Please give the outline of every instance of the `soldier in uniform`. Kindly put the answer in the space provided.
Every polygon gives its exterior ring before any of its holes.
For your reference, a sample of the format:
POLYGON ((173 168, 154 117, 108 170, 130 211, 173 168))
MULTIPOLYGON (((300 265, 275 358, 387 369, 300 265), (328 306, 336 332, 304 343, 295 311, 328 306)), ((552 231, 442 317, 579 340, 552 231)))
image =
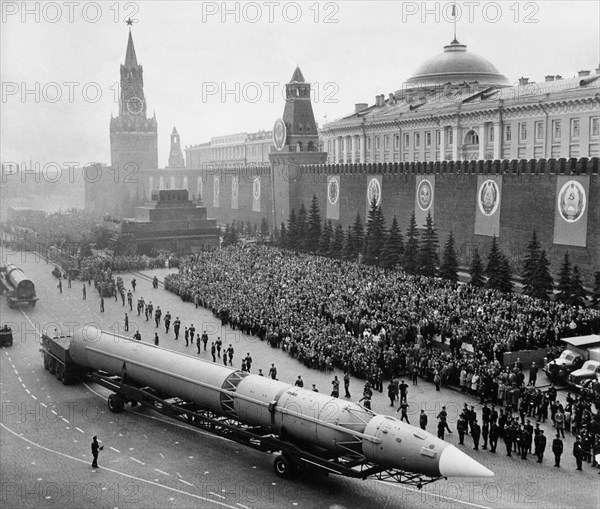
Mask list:
POLYGON ((529 430, 530 429, 525 428, 522 433, 521 438, 521 455, 522 459, 527 460, 527 454, 531 448, 532 442, 532 435, 529 430))
MULTIPOLYGON (((203 344, 204 351, 208 350, 207 349, 208 336, 205 330, 203 333, 201 337, 203 344)), ((249 372, 249 367, 248 370, 249 372)))
POLYGON ((487 449, 488 440, 489 432, 489 422, 483 420, 481 434, 483 438, 483 442, 482 449, 487 449))
POLYGON ((331 396, 337 398, 339 397, 339 389, 340 383, 337 376, 335 374, 334 379, 331 383, 332 385, 332 389, 331 396))
POLYGON ((159 340, 158 333, 155 332, 154 344, 157 346, 159 346, 159 340))
POLYGON ((213 360, 213 362, 216 362, 216 347, 214 342, 211 342, 211 352, 213 360))
POLYGON ((401 421, 406 420, 407 424, 410 424, 407 413, 407 409, 409 406, 406 401, 403 401, 400 405, 400 406, 396 412, 401 412, 401 421))
POLYGON ((473 450, 478 450, 479 448, 479 442, 481 434, 481 429, 478 423, 477 424, 477 419, 475 418, 471 425, 471 433, 474 444, 473 450))
POLYGON ((536 436, 534 440, 535 444, 535 454, 538 458, 537 462, 542 464, 544 452, 546 447, 546 438, 543 430, 539 430, 539 432, 536 436))
POLYGON ((499 436, 499 428, 498 424, 495 423, 497 422, 492 422, 490 426, 489 436, 490 452, 491 452, 495 453, 499 436))
POLYGON ((179 317, 176 317, 176 319, 174 322, 173 328, 175 336, 175 340, 178 340, 181 323, 179 317))
POLYGON ((344 379, 345 397, 346 398, 351 398, 351 395, 349 391, 350 381, 350 376, 348 371, 345 371, 343 381, 344 379))
POLYGON ((171 322, 171 315, 169 311, 168 310, 166 314, 164 317, 165 333, 167 333, 168 334, 171 322))
POLYGON ((156 327, 157 328, 159 327, 161 319, 162 312, 159 305, 156 309, 154 315, 154 316, 156 327))
POLYGON ((221 358, 221 352, 222 342, 220 338, 221 337, 218 337, 216 342, 217 356, 219 358, 221 358))
POLYGON ((192 323, 189 328, 190 340, 191 345, 193 346, 195 334, 195 330, 196 330, 193 324, 194 323, 192 323))
POLYGON ((93 436, 93 441, 91 445, 91 449, 93 457, 92 467, 94 468, 98 468, 97 460, 98 458, 99 451, 103 450, 104 446, 99 446, 99 444, 97 440, 97 436, 93 436))
POLYGON ((573 446, 573 455, 575 458, 577 467, 576 469, 580 471, 582 470, 582 464, 584 453, 581 440, 581 436, 577 436, 576 441, 573 446))
POLYGON ((269 370, 269 375, 273 380, 277 380, 277 370, 273 362, 271 365, 271 367, 269 370))
POLYGON ((511 426, 507 426, 504 432, 504 440, 506 448, 507 453, 506 456, 512 457, 512 453, 511 455, 512 450, 514 437, 514 428, 511 424, 511 426))
POLYGON ((400 403, 405 402, 407 402, 407 393, 408 385, 402 380, 399 386, 400 396, 400 403))
POLYGON ((419 418, 419 422, 421 429, 426 430, 426 429, 428 422, 428 417, 424 410, 421 410, 421 413, 419 418))
POLYGON ((252 362, 252 357, 251 357, 249 352, 248 352, 246 357, 245 358, 247 369, 248 372, 250 372, 251 367, 253 360, 252 362))
POLYGON ((464 445, 464 440, 467 423, 465 419, 464 413, 461 413, 458 420, 457 421, 456 425, 458 434, 459 434, 459 445, 464 445))
POLYGON ((197 334, 196 341, 197 350, 197 354, 200 354, 201 352, 201 338, 199 334, 197 334))
POLYGON ((128 315, 129 314, 125 313, 124 324, 124 329, 125 331, 129 331, 129 322, 128 315))
POLYGON ((560 462, 561 456, 563 452, 563 443, 561 439, 560 440, 560 436, 557 432, 556 438, 553 441, 552 446, 552 450, 555 457, 555 467, 560 467, 560 462))
POLYGON ((189 346, 189 331, 187 327, 185 327, 184 336, 186 344, 186 347, 189 346))
POLYGON ((84 300, 86 300, 86 289, 85 282, 82 287, 83 299, 84 300))
POLYGON ((229 360, 229 365, 232 366, 232 361, 234 354, 234 349, 232 345, 233 344, 230 344, 227 350, 227 352, 229 360))
POLYGON ((302 379, 301 375, 298 375, 298 377, 296 381, 295 382, 295 386, 298 387, 302 388, 304 385, 304 383, 302 379))
POLYGON ((130 289, 127 294, 127 298, 130 309, 130 311, 132 311, 132 307, 133 295, 130 289))

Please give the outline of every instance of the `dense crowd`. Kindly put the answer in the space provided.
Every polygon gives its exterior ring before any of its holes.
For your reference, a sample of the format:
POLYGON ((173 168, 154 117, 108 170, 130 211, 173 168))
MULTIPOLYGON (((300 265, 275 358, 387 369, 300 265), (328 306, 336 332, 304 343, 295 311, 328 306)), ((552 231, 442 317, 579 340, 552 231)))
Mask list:
POLYGON ((430 376, 437 369, 444 380, 455 382, 463 367, 474 373, 501 369, 502 352, 556 346, 561 337, 587 334, 600 329, 600 311, 570 307, 563 304, 542 302, 523 295, 508 294, 452 283, 441 279, 410 275, 400 272, 308 255, 287 253, 267 246, 254 245, 198 254, 183 261, 179 273, 165 277, 165 288, 179 294, 183 300, 193 301, 213 311, 224 323, 267 340, 273 346, 282 348, 309 366, 324 369, 347 367, 355 375, 366 379, 381 370, 384 376, 410 369, 415 363, 424 375, 430 376), (432 350, 433 338, 439 335, 450 347, 450 353, 443 354, 432 350), (464 342, 473 346, 474 355, 468 355, 461 348, 464 342))

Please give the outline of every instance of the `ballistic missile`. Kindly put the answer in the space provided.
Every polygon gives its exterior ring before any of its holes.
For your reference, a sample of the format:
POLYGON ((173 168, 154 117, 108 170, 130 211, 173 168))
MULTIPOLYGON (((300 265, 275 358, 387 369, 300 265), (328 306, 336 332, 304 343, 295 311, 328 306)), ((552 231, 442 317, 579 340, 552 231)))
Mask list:
POLYGON ((493 477, 491 471, 452 445, 421 429, 403 422, 392 416, 374 413, 360 405, 262 376, 252 374, 145 343, 88 326, 74 332, 69 351, 72 360, 81 366, 119 376, 136 386, 149 386, 167 395, 174 396, 221 415, 233 418, 247 425, 268 428, 281 437, 293 437, 295 443, 303 443, 324 448, 335 453, 344 454, 350 450, 364 455, 368 461, 383 467, 403 470, 435 477, 493 477))

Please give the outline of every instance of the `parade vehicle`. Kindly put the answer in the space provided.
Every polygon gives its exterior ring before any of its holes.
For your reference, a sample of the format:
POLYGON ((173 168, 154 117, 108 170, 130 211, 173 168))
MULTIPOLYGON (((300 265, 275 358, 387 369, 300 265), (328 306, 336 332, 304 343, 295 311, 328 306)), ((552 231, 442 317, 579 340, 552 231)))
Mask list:
POLYGON ((324 473, 408 484, 418 487, 449 477, 493 477, 493 473, 454 446, 419 428, 406 424, 391 416, 377 414, 357 404, 287 384, 283 382, 213 363, 89 326, 74 332, 72 337, 43 337, 41 350, 45 367, 65 383, 77 379, 97 383, 112 392, 108 397, 108 409, 115 413, 123 411, 126 405, 146 407, 169 417, 252 448, 274 454, 273 468, 278 476, 286 478, 303 469, 315 469, 324 473))
POLYGON ((0 293, 6 293, 8 306, 9 308, 13 308, 18 305, 23 304, 28 304, 32 307, 35 307, 36 303, 39 299, 36 296, 35 286, 33 282, 25 276, 22 270, 12 264, 7 263, 5 267, 0 267, 0 293))
POLYGON ((6 325, 4 325, 0 330, 0 346, 12 346, 13 342, 13 338, 12 329, 6 325))
POLYGON ((569 385, 581 390, 584 386, 584 383, 590 380, 600 380, 600 361, 594 360, 587 360, 580 369, 574 371, 570 374, 568 379, 569 385))
POLYGON ((568 382, 570 374, 574 371, 580 369, 587 360, 594 359, 594 346, 600 345, 600 335, 589 335, 576 337, 562 338, 561 342, 566 343, 567 347, 558 358, 546 363, 543 369, 546 374, 551 381, 557 383, 564 383, 568 382))

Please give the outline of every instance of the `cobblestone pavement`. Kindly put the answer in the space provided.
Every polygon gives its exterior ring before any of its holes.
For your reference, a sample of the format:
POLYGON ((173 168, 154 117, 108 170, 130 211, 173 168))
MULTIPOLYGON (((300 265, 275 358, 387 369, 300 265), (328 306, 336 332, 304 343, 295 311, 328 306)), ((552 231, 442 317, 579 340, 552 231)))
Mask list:
MULTIPOLYGON (((239 368, 243 357, 248 351, 253 358, 252 372, 257 373, 260 367, 266 375, 272 362, 277 366, 279 379, 292 384, 301 374, 307 388, 314 382, 320 391, 329 393, 333 376, 343 374, 338 370, 328 373, 308 369, 281 350, 271 348, 267 343, 220 325, 211 312, 181 301, 179 297, 162 289, 153 289, 150 282, 139 279, 134 301, 134 311, 130 313, 128 306, 109 298, 105 300, 105 312, 101 314, 99 297, 93 287, 87 287, 87 300, 82 299, 82 282, 74 281, 71 288, 63 281, 63 294, 59 293, 56 280, 50 276, 53 266, 34 258, 34 254, 8 256, 35 281, 40 301, 34 310, 24 310, 38 329, 57 328, 63 331, 90 323, 130 336, 139 328, 143 341, 151 342, 158 331, 161 346, 212 361, 209 351, 197 354, 196 346, 185 347, 183 328, 193 323, 197 332, 207 331, 211 341, 220 335, 226 348, 231 343, 235 350, 233 366, 239 368), (154 321, 136 316, 135 303, 139 296, 179 318, 183 326, 177 342, 172 331, 167 336, 163 326, 156 328, 154 321), (130 318, 130 332, 123 331, 124 315, 127 310, 130 318)), ((420 379, 415 387, 407 378, 410 423, 418 426, 418 415, 423 408, 429 417, 428 431, 435 433, 437 414, 443 405, 447 407, 452 434, 446 434, 446 441, 455 444, 494 472, 497 477, 487 480, 438 481, 420 491, 400 485, 390 487, 371 481, 359 485, 373 487, 382 497, 377 505, 395 507, 554 507, 599 507, 600 501, 597 486, 598 470, 585 463, 583 472, 577 472, 572 454, 573 436, 566 437, 561 469, 555 468, 549 445, 542 465, 530 455, 526 461, 516 456, 506 457, 504 443, 500 441, 495 455, 486 450, 473 451, 470 437, 466 438, 464 447, 459 445, 455 425, 458 414, 464 403, 473 404, 478 412, 481 408, 476 399, 452 389, 443 388, 438 393, 432 384, 420 379)), ((6 307, 3 301, 3 321, 13 321, 13 326, 22 328, 21 338, 32 341, 36 332, 14 309, 5 314, 6 307)), ((384 393, 374 393, 372 408, 375 412, 392 414, 397 408, 392 409, 386 396, 384 383, 384 393)), ((353 401, 358 401, 362 395, 363 381, 352 377, 350 389, 353 401)), ((550 444, 553 437, 552 423, 542 425, 550 444)), ((170 271, 166 269, 145 271, 162 279, 170 271)), ((133 276, 124 273, 123 278, 128 287, 133 276)), ((354 486, 354 481, 344 480, 340 486, 354 486)), ((543 374, 539 382, 545 383, 543 374)))

